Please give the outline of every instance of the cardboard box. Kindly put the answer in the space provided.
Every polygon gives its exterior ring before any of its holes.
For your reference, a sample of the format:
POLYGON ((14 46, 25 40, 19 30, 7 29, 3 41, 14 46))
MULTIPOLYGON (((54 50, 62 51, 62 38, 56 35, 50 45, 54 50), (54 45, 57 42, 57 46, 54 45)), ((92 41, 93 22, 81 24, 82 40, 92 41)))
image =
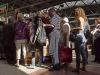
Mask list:
POLYGON ((43 46, 43 62, 45 63, 48 62, 46 63, 51 63, 52 61, 51 57, 49 53, 49 42, 47 38, 46 41, 46 46, 43 46))
POLYGON ((43 56, 50 56, 49 51, 49 43, 47 38, 46 40, 46 46, 43 46, 43 56))

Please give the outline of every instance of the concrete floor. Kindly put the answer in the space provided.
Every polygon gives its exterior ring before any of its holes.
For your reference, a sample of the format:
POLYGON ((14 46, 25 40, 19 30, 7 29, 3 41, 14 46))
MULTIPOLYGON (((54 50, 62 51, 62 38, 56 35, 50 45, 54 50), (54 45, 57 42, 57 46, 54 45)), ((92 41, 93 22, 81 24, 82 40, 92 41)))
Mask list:
POLYGON ((21 67, 17 68, 11 65, 7 64, 6 60, 0 60, 0 75, 100 75, 100 64, 99 64, 92 62, 91 62, 94 58, 94 56, 90 54, 89 57, 88 64, 86 70, 87 71, 80 71, 80 73, 74 73, 70 71, 74 68, 75 68, 75 55, 73 50, 73 61, 70 65, 69 67, 62 67, 59 71, 49 72, 48 69, 50 65, 50 62, 49 64, 47 63, 42 65, 42 67, 37 67, 34 69, 28 69, 24 66, 20 65, 20 66, 21 67))

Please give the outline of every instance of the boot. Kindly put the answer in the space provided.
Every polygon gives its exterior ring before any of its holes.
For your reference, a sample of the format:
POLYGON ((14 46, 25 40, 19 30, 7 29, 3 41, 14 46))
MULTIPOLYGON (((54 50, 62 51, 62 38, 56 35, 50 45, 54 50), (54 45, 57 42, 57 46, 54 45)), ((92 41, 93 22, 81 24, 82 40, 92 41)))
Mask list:
POLYGON ((32 64, 29 66, 26 67, 29 69, 34 69, 35 67, 35 58, 36 57, 32 58, 32 64))

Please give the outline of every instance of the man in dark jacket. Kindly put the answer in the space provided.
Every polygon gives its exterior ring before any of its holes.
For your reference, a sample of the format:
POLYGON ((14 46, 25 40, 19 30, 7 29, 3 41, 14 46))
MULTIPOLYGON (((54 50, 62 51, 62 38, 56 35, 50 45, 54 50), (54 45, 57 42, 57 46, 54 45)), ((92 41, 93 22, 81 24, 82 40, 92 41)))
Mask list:
POLYGON ((6 56, 8 64, 11 64, 13 60, 15 63, 15 56, 14 43, 14 38, 13 25, 14 20, 13 16, 9 16, 8 19, 8 24, 5 25, 3 29, 3 35, 4 33, 3 41, 6 53, 6 56))
POLYGON ((0 21, 0 56, 1 60, 3 58, 5 58, 5 51, 3 45, 3 40, 2 42, 3 36, 3 28, 5 24, 3 23, 5 22, 0 21))

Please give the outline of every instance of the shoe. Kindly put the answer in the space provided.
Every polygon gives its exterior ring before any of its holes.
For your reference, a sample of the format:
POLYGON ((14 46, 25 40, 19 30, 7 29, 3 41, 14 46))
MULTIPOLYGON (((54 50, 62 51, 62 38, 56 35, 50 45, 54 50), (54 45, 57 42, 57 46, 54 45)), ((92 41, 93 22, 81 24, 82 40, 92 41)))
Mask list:
POLYGON ((71 64, 69 63, 65 63, 60 66, 64 67, 67 67, 71 64))
POLYGON ((80 70, 85 71, 87 70, 85 69, 87 68, 83 67, 81 68, 80 69, 80 70))
POLYGON ((19 65, 15 65, 15 67, 19 67, 19 65))
POLYGON ((19 65, 15 64, 15 67, 19 67, 19 65))
POLYGON ((96 62, 96 60, 91 61, 94 62, 96 62))
POLYGON ((57 71, 61 69, 56 69, 52 67, 52 68, 49 69, 49 71, 57 71))
POLYGON ((98 64, 100 64, 100 61, 97 61, 98 64))
POLYGON ((27 66, 27 69, 34 69, 36 67, 34 66, 27 66))
POLYGON ((41 67, 41 64, 38 64, 35 66, 40 67, 41 67))
POLYGON ((76 68, 77 69, 73 69, 72 72, 76 72, 79 73, 80 71, 80 70, 76 68))
POLYGON ((36 66, 39 67, 41 67, 41 62, 38 62, 36 66))
POLYGON ((24 64, 24 66, 27 66, 27 64, 24 64))

